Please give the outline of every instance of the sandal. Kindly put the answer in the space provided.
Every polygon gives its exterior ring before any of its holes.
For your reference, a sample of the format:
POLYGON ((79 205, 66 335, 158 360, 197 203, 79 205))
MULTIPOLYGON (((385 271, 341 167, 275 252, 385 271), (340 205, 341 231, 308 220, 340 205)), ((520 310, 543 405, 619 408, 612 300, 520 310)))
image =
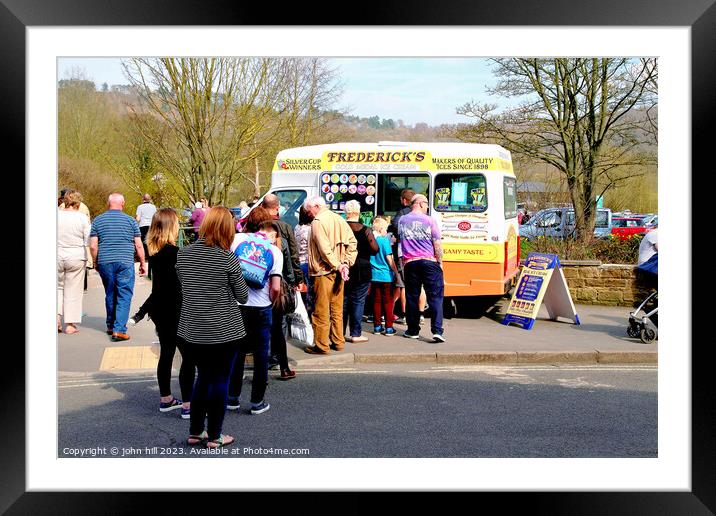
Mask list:
POLYGON ((204 430, 201 434, 197 435, 190 435, 187 440, 187 444, 190 445, 196 445, 208 439, 208 434, 206 430, 204 430))
POLYGON ((65 329, 65 331, 63 331, 67 334, 74 334, 79 333, 79 330, 74 326, 72 326, 68 325, 65 329), (72 330, 74 331, 69 331, 72 330))
POLYGON ((232 436, 228 435, 221 434, 219 438, 207 442, 206 447, 212 449, 214 449, 233 444, 235 440, 232 436))

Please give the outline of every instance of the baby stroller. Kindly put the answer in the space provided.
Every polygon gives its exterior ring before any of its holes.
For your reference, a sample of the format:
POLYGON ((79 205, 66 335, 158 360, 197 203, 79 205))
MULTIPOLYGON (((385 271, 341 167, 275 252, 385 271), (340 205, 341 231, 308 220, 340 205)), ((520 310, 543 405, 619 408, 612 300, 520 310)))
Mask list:
MULTIPOLYGON (((637 308, 635 311, 630 313, 629 322, 627 333, 631 338, 639 338, 643 343, 648 344, 653 342, 658 339, 658 290, 655 289, 637 308)), ((654 254, 648 261, 637 267, 645 281, 656 288, 658 276, 658 254, 654 254)))

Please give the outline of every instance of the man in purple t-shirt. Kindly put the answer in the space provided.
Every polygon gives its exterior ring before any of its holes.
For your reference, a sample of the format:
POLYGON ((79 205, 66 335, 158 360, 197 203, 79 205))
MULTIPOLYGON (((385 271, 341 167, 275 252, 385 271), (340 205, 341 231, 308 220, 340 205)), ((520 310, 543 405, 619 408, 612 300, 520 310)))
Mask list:
POLYGON ((408 327, 403 337, 415 339, 419 338, 420 323, 419 300, 421 288, 425 289, 428 304, 432 310, 431 329, 434 342, 445 342, 442 325, 443 315, 444 279, 443 281, 441 233, 436 221, 427 215, 429 203, 425 195, 417 194, 411 200, 412 211, 399 219, 398 230, 405 276, 406 306, 406 321, 408 327))

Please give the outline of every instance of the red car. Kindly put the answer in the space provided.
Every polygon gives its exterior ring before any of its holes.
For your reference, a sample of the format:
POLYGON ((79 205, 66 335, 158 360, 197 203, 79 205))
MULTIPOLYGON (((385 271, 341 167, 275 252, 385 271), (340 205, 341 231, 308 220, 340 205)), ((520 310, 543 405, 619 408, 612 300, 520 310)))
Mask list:
POLYGON ((642 218, 632 217, 614 217, 612 220, 612 228, 611 233, 618 236, 621 240, 625 240, 634 235, 643 235, 647 232, 647 228, 644 226, 642 218))

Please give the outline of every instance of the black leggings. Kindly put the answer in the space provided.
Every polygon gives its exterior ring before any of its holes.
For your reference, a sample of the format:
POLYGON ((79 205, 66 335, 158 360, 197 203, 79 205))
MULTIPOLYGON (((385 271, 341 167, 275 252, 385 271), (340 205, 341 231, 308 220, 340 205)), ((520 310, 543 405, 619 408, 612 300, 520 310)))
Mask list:
POLYGON ((284 333, 285 317, 281 309, 273 308, 270 345, 271 354, 277 357, 278 359, 281 370, 285 370, 289 369, 287 354, 287 345, 284 333))
POLYGON ((157 367, 157 376, 160 392, 160 396, 164 397, 172 394, 170 383, 173 361, 176 349, 178 348, 182 358, 179 374, 179 381, 182 398, 182 401, 187 402, 191 401, 191 399, 195 376, 195 365, 190 357, 186 352, 185 345, 176 338, 176 330, 164 331, 157 326, 157 332, 159 336, 160 346, 160 355, 157 367))

